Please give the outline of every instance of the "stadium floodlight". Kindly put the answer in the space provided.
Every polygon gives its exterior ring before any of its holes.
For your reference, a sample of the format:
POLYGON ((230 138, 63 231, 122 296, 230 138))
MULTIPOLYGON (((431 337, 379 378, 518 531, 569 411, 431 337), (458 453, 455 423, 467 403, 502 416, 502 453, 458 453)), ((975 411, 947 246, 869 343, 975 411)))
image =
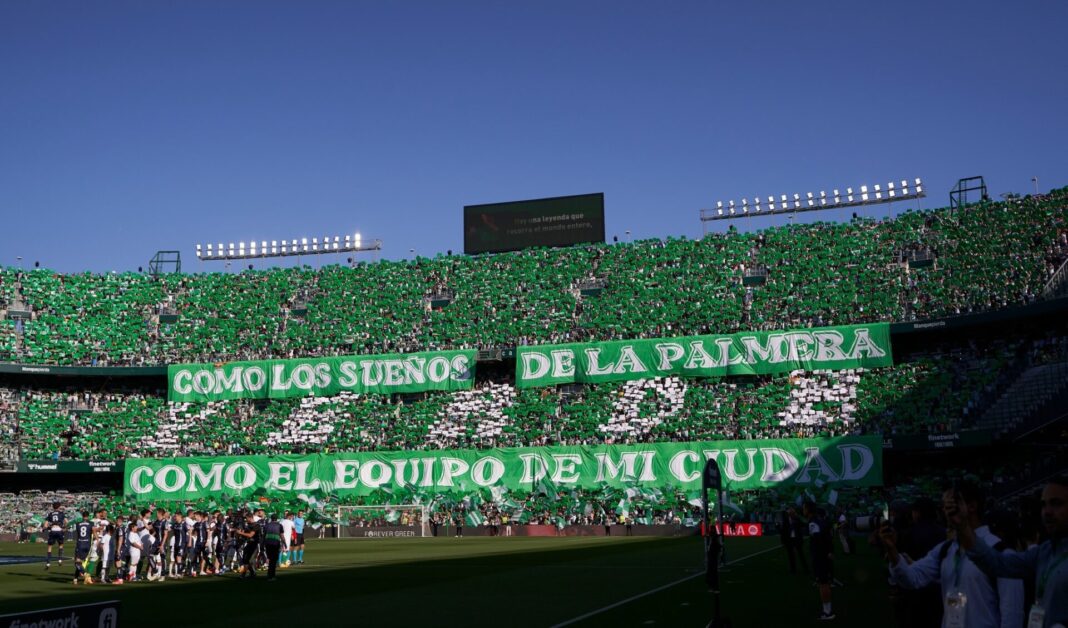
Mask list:
POLYGON ((846 207, 885 203, 914 198, 924 198, 921 179, 916 178, 916 190, 910 191, 908 180, 900 180, 900 187, 893 180, 885 183, 860 185, 857 189, 850 187, 843 189, 835 188, 829 193, 825 190, 820 190, 818 195, 814 192, 797 193, 743 198, 739 201, 717 201, 716 205, 717 211, 715 215, 709 210, 701 210, 701 222, 728 219, 741 215, 750 215, 754 213, 762 215, 815 210, 836 207, 846 207))
POLYGON ((347 252, 380 251, 382 247, 381 240, 375 240, 365 246, 362 241, 360 233, 354 235, 320 236, 309 238, 273 240, 245 241, 232 242, 227 245, 220 243, 215 250, 212 244, 208 244, 205 251, 204 245, 196 245, 200 259, 223 260, 294 256, 309 254, 318 254, 347 252))

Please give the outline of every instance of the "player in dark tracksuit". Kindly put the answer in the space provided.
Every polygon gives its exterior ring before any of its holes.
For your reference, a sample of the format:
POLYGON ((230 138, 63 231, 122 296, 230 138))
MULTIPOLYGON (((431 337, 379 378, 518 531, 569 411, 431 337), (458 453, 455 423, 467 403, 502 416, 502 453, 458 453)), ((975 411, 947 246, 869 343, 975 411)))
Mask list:
POLYGON ((225 518, 221 512, 215 511, 215 527, 213 539, 214 547, 214 565, 216 573, 224 573, 226 568, 225 563, 227 538, 229 530, 225 518))
POLYGON ((53 544, 58 544, 58 564, 62 567, 63 559, 64 537, 66 529, 65 517, 65 513, 60 510, 61 502, 53 502, 53 509, 46 517, 44 527, 47 532, 47 551, 45 569, 49 569, 51 561, 53 544))
POLYGON ((191 556, 189 555, 190 543, 190 528, 186 525, 184 521, 180 520, 176 523, 175 530, 175 551, 178 577, 182 577, 188 569, 188 565, 191 564, 191 556))
POLYGON ((165 566, 164 561, 170 528, 169 520, 165 509, 159 508, 156 512, 157 518, 150 525, 152 528, 155 541, 152 551, 152 556, 154 556, 158 566, 158 575, 161 580, 165 573, 165 566))
POLYGON ((196 521, 193 527, 193 551, 191 559, 192 564, 191 568, 193 577, 199 574, 203 574, 207 557, 208 525, 205 513, 196 513, 195 516, 196 521))
POLYGON ((87 584, 92 582, 90 575, 85 572, 85 562, 88 558, 91 550, 91 546, 94 539, 93 534, 93 525, 89 520, 90 512, 82 512, 82 521, 76 524, 75 529, 75 552, 74 556, 75 562, 74 584, 78 584, 80 578, 83 578, 87 584))
POLYGON ((130 559, 128 541, 128 524, 122 516, 116 518, 115 533, 113 538, 114 546, 114 552, 116 571, 116 581, 121 583, 126 580, 127 576, 128 564, 130 559))

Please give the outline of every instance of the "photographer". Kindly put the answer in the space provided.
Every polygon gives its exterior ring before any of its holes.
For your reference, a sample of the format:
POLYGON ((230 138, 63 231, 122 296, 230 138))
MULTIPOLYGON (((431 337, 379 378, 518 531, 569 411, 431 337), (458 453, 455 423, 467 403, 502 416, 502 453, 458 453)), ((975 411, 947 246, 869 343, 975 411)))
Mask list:
POLYGON ((1028 613, 1028 628, 1051 628, 1068 625, 1068 477, 1061 476, 1050 481, 1042 491, 1042 522, 1049 539, 1039 545, 1034 545, 1021 552, 999 552, 982 533, 982 528, 975 529, 971 503, 959 498, 954 501, 948 519, 959 535, 961 546, 967 550, 967 556, 989 573, 1004 577, 1034 578, 1036 584, 1034 601, 1028 613))
MULTIPOLYGON (((910 564, 899 554, 898 535, 890 525, 884 525, 881 531, 881 538, 892 573, 899 585, 908 589, 920 589, 934 582, 940 582, 943 607, 942 627, 961 626, 995 628, 1020 628, 1023 617, 1023 584, 1017 579, 991 579, 968 557, 955 540, 947 540, 933 548, 923 557, 910 564)), ((943 492, 943 509, 949 521, 955 514, 957 501, 968 504, 970 515, 969 521, 979 535, 993 546, 1001 541, 980 523, 980 505, 983 500, 979 489, 971 484, 964 484, 943 492)))
MULTIPOLYGON (((946 541, 946 529, 938 523, 937 505, 932 499, 921 497, 912 502, 908 528, 897 527, 898 537, 897 549, 909 564, 915 561, 914 557, 922 557, 946 541)), ((898 588, 897 595, 898 603, 895 608, 899 626, 914 628, 936 627, 941 625, 942 615, 942 594, 939 582, 932 582, 925 587, 918 589, 898 588)))

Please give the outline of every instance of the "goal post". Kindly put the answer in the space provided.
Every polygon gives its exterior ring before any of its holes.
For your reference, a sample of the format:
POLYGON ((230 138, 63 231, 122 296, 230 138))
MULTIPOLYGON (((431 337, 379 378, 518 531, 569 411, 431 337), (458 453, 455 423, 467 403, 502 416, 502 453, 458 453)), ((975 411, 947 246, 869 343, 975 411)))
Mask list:
POLYGON ((429 507, 424 504, 384 504, 386 505, 337 506, 336 539, 347 538, 396 537, 409 536, 425 537, 430 536, 429 507))

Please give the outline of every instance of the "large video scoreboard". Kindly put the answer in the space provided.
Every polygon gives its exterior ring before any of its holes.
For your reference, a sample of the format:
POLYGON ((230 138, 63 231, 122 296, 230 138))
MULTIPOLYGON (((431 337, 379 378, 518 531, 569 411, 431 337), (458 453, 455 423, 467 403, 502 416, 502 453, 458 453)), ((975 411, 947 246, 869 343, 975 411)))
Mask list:
POLYGON ((604 193, 590 194, 500 203, 464 206, 464 254, 492 253, 512 251, 533 247, 560 247, 605 240, 604 193))

